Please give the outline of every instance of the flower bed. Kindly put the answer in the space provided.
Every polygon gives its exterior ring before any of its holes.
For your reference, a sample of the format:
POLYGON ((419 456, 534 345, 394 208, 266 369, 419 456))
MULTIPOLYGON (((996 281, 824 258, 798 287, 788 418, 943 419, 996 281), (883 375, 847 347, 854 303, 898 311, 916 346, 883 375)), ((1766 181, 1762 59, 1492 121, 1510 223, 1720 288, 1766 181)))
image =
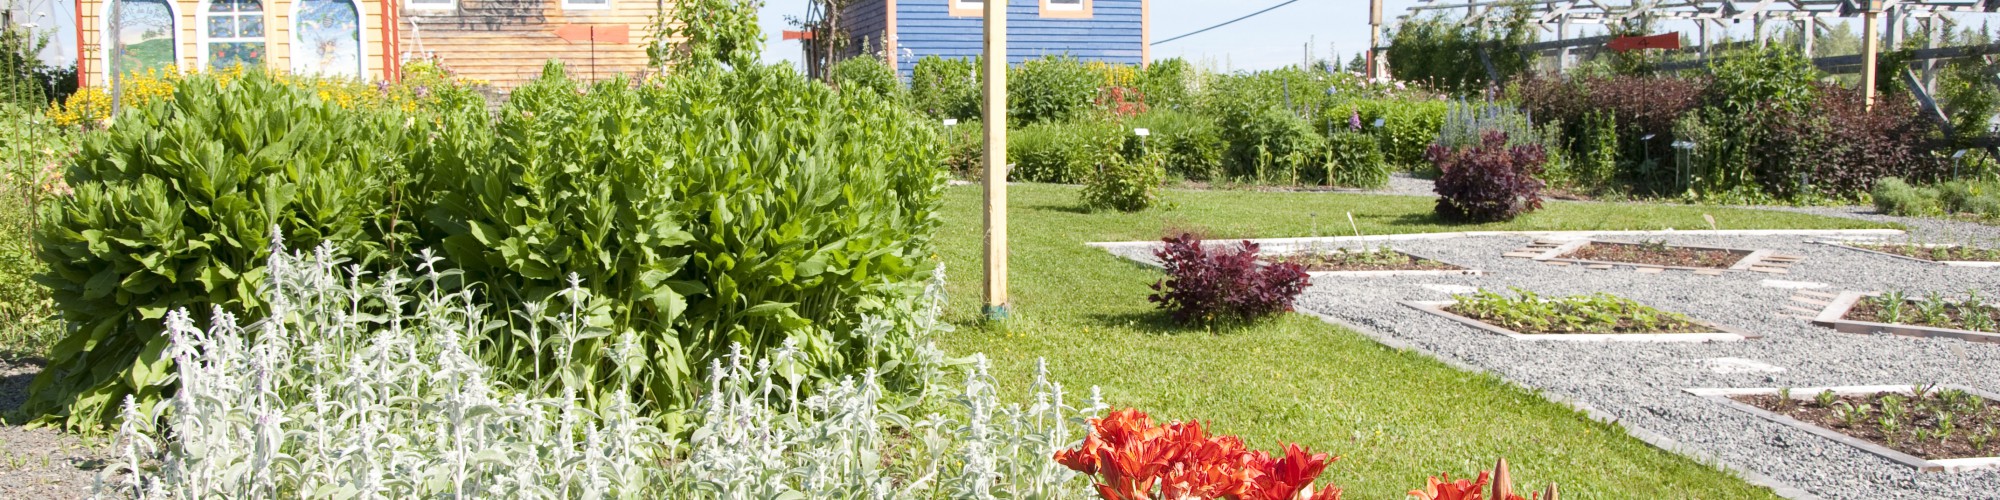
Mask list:
POLYGON ((1959 245, 1937 244, 1903 243, 1830 242, 1825 243, 1830 245, 1912 260, 1964 267, 2000 267, 2000 249, 1992 249, 1959 245))
POLYGON ((1268 262, 1294 264, 1315 275, 1352 275, 1357 276, 1423 274, 1480 274, 1478 271, 1406 253, 1385 245, 1380 247, 1359 249, 1337 248, 1331 250, 1314 248, 1264 259, 1268 262))
POLYGON ((1457 300, 1449 302, 1403 302, 1407 306, 1485 330, 1522 340, 1632 341, 1679 342, 1734 341, 1758 336, 1643 305, 1629 299, 1603 293, 1556 298, 1544 298, 1532 292, 1516 289, 1517 298, 1483 290, 1473 294, 1455 296, 1457 300))
POLYGON ((1751 255, 1752 251, 1698 247, 1674 246, 1659 242, 1626 243, 1594 241, 1566 253, 1561 257, 1577 260, 1658 266, 1680 268, 1728 269, 1751 255))
POLYGON ((1814 324, 1850 333, 1883 333, 1915 337, 1943 337, 1979 342, 2000 343, 2000 308, 1988 303, 1974 291, 1963 297, 1951 298, 1935 293, 1917 299, 1900 292, 1874 293, 1844 292, 1833 297, 1813 320, 1814 324))
POLYGON ((1995 438, 2000 438, 2000 403, 1990 394, 1967 388, 1931 384, 1916 386, 1862 386, 1811 388, 1691 389, 1687 392, 1728 404, 1768 420, 1810 432, 1928 472, 2000 468, 2000 457, 1995 457, 1995 438))

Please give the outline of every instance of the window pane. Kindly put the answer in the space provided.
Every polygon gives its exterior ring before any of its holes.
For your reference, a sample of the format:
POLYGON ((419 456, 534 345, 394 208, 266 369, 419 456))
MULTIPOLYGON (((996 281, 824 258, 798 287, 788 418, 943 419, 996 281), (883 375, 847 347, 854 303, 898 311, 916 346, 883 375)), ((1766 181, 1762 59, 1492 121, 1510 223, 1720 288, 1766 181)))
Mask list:
POLYGON ((238 24, 239 28, 238 32, 238 36, 244 38, 259 38, 264 36, 263 23, 263 16, 256 14, 238 16, 238 24))
POLYGON ((209 47, 209 65, 211 69, 227 69, 240 64, 246 68, 261 66, 264 58, 264 42, 210 42, 209 47))
POLYGON ((121 0, 119 6, 120 23, 113 31, 123 47, 119 64, 124 72, 144 72, 150 70, 166 70, 174 67, 174 17, 165 0, 121 0))
POLYGON ((254 0, 236 0, 237 8, 238 12, 262 12, 261 4, 254 0))
POLYGON ((220 15, 208 17, 208 36, 212 38, 234 38, 236 32, 234 16, 220 15))

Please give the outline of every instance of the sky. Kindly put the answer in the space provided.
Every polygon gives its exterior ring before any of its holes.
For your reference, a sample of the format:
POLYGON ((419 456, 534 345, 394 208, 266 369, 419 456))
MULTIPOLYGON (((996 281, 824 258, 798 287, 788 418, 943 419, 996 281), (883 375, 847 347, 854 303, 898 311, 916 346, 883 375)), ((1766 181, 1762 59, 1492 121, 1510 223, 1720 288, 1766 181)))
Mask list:
MULTIPOLYGON (((1368 0, 1302 0, 1261 15, 1202 34, 1153 47, 1154 59, 1180 57, 1197 62, 1212 60, 1216 68, 1257 70, 1275 68, 1298 63, 1305 57, 1307 44, 1312 44, 1315 58, 1325 58, 1329 51, 1337 52, 1344 61, 1369 47, 1368 0)), ((1152 36, 1155 41, 1187 33, 1279 4, 1284 0, 1151 0, 1152 36)), ((788 27, 784 16, 800 17, 806 12, 809 0, 768 0, 760 15, 769 46, 765 56, 768 61, 794 61, 800 57, 798 42, 783 42, 780 33, 788 27)), ((1390 21, 1418 0, 1385 0, 1385 18, 1390 21)))

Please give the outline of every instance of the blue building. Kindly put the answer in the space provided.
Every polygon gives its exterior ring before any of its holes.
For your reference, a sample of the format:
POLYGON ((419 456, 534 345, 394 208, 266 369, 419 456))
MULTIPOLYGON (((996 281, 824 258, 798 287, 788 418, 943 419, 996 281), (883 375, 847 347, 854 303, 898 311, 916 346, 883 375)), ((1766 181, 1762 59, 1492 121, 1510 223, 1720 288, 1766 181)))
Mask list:
MULTIPOLYGON (((1147 64, 1150 53, 1149 0, 1008 0, 1008 54, 1011 65, 1048 55, 1070 55, 1086 61, 1139 65, 1147 64)), ((843 24, 854 38, 854 53, 883 51, 900 75, 907 77, 918 59, 932 55, 948 58, 975 58, 981 56, 984 3, 980 0, 861 0, 844 10, 843 24)))

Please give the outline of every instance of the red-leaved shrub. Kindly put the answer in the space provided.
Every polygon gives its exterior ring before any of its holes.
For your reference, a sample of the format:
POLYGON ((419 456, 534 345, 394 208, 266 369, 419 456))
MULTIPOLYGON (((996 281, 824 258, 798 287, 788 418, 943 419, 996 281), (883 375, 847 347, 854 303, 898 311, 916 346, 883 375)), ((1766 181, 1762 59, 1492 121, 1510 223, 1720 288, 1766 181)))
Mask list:
POLYGON ((1495 131, 1484 134, 1479 145, 1456 149, 1434 144, 1426 154, 1441 173, 1435 184, 1435 192, 1440 195, 1435 212, 1447 219, 1475 222, 1493 222, 1510 220, 1521 214, 1540 208, 1543 203, 1539 195, 1544 183, 1538 176, 1546 159, 1544 150, 1538 145, 1507 146, 1508 137, 1505 133, 1495 131))
POLYGON ((1165 245, 1154 254, 1162 262, 1168 277, 1152 285, 1154 292, 1147 299, 1170 311, 1174 320, 1184 324, 1209 324, 1224 318, 1248 320, 1292 310, 1293 301, 1309 283, 1308 275, 1300 265, 1288 263, 1262 264, 1258 258, 1259 245, 1244 240, 1239 249, 1212 252, 1203 246, 1201 239, 1188 233, 1175 237, 1163 238, 1165 245))

